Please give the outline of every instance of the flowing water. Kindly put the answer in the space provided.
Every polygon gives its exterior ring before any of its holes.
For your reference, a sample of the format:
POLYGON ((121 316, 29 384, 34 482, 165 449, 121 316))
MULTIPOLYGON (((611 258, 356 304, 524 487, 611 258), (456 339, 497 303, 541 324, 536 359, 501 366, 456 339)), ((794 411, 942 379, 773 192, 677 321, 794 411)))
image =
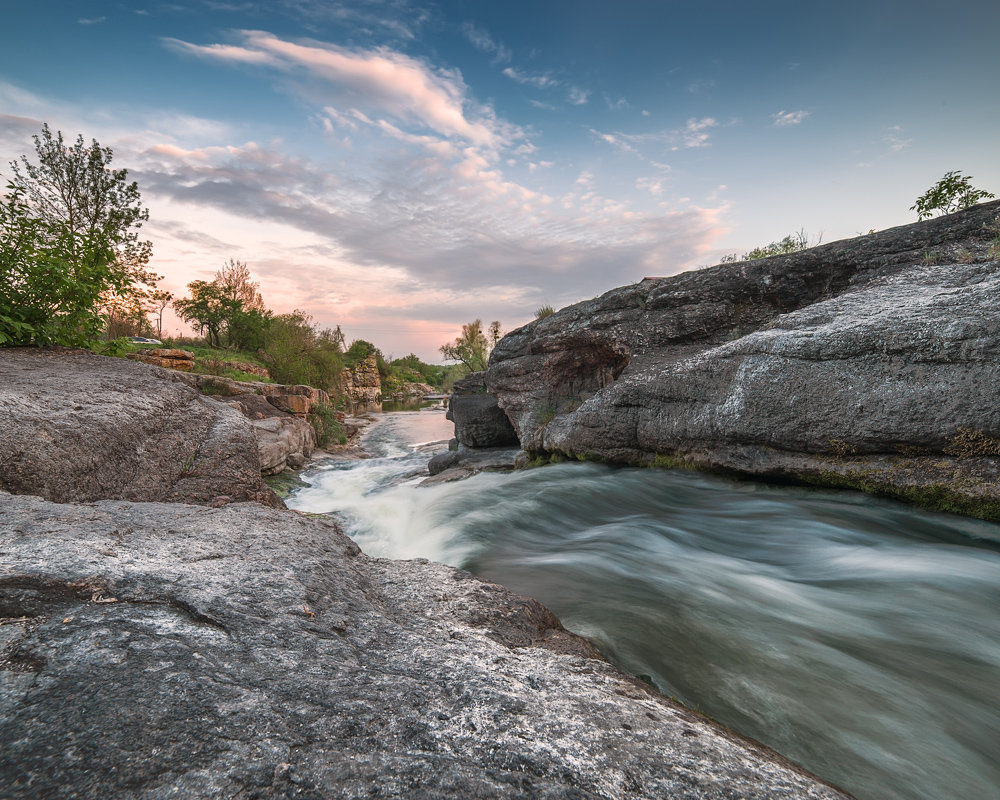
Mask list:
POLYGON ((1000 785, 1000 527, 852 494, 765 486, 676 471, 613 469, 591 464, 567 464, 508 474, 481 474, 457 483, 417 488, 431 454, 441 450, 453 431, 441 410, 386 414, 364 437, 371 460, 324 463, 302 475, 310 485, 289 498, 291 508, 334 513, 367 554, 397 558, 425 557, 465 568, 547 604, 572 631, 588 637, 625 671, 647 677, 663 692, 764 743, 864 800, 998 800, 1000 785))

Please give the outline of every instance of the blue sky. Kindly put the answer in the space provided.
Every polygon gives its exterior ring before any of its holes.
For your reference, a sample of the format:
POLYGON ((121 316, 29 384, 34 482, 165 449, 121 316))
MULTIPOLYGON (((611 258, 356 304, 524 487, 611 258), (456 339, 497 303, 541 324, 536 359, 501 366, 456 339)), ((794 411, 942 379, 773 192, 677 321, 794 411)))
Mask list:
POLYGON ((390 355, 414 351, 430 361, 470 318, 500 319, 507 330, 524 323, 541 304, 559 307, 650 275, 671 275, 801 230, 826 242, 915 220, 908 206, 949 169, 970 173, 976 186, 1000 193, 999 3, 990 2, 690 3, 644 0, 553 2, 422 2, 418 0, 124 3, 39 1, 7 4, 0 46, 0 164, 28 151, 41 123, 109 145, 140 186, 152 216, 146 230, 163 286, 179 294, 191 280, 209 278, 230 257, 247 261, 272 309, 302 308, 323 325, 341 324, 349 338, 369 338, 390 355))

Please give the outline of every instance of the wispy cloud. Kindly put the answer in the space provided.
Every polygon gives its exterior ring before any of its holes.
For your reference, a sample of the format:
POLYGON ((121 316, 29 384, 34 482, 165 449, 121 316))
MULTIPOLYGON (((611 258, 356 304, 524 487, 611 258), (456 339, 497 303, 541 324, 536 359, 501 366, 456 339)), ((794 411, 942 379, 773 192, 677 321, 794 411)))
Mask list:
POLYGON ((699 79, 689 84, 687 88, 688 92, 694 94, 699 94, 708 91, 716 86, 716 80, 712 79, 699 79))
POLYGON ((590 92, 575 86, 569 88, 567 100, 574 105, 584 105, 589 102, 590 92))
POLYGON ((98 16, 100 17, 86 18, 78 18, 77 23, 81 25, 93 25, 102 23, 106 21, 106 16, 98 16))
POLYGON ((811 112, 803 110, 791 111, 787 111, 782 110, 772 115, 773 125, 777 127, 783 127, 801 124, 809 116, 811 112))
POLYGON ((913 142, 912 138, 903 138, 901 126, 896 125, 889 127, 883 139, 888 144, 890 152, 898 152, 909 146, 913 142))
POLYGON ((512 58, 512 52, 501 43, 495 41, 488 33, 471 22, 467 22, 462 27, 462 32, 470 43, 482 52, 492 55, 494 64, 509 63, 512 58))
POLYGON ((560 82, 547 73, 533 75, 523 72, 512 67, 508 67, 503 70, 504 75, 518 83, 544 89, 554 87, 559 85, 560 82))

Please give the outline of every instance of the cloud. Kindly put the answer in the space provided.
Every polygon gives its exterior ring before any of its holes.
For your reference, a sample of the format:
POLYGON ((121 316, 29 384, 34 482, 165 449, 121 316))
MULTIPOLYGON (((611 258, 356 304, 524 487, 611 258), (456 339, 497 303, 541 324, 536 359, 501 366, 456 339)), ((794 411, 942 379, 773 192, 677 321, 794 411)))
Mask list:
POLYGON ((590 95, 589 91, 574 86, 569 89, 567 100, 574 105, 584 105, 588 103, 590 95))
POLYGON ((558 86, 560 83, 549 74, 531 75, 524 73, 512 67, 508 67, 503 70, 503 74, 507 77, 519 83, 532 86, 543 89, 558 86))
POLYGON ((716 86, 716 81, 713 79, 701 79, 695 81, 688 85, 687 89, 689 93, 695 94, 699 94, 716 86))
POLYGON ((78 18, 77 23, 81 25, 93 25, 102 23, 106 21, 106 16, 98 16, 100 17, 88 18, 78 18))
POLYGON ((897 125, 889 127, 883 139, 888 145, 890 151, 894 153, 902 150, 909 146, 912 142, 912 138, 902 138, 902 127, 897 125))
POLYGON ((710 129, 718 126, 718 122, 714 118, 706 117, 701 119, 693 118, 689 119, 683 129, 671 132, 680 142, 672 148, 673 150, 704 147, 710 145, 710 129))
POLYGON ((782 110, 772 115, 774 127, 783 127, 800 124, 809 116, 811 112, 802 110, 787 112, 782 110))
POLYGON ((478 27, 474 23, 468 22, 462 26, 462 32, 470 43, 482 52, 493 56, 492 64, 510 63, 513 53, 501 43, 496 42, 486 31, 478 27))
POLYGON ((715 118, 705 117, 703 118, 690 118, 683 128, 637 134, 629 134, 617 131, 608 135, 593 129, 589 130, 594 136, 621 151, 632 153, 660 168, 671 169, 668 165, 656 162, 642 152, 641 148, 654 146, 660 149, 666 147, 673 151, 710 146, 710 130, 721 125, 715 118))
POLYGON ((259 65, 304 78, 307 82, 299 87, 304 93, 318 95, 331 105, 338 103, 359 108, 373 108, 403 120, 420 123, 443 136, 463 138, 479 146, 500 147, 517 135, 515 127, 498 125, 490 109, 472 106, 463 80, 456 71, 435 70, 422 62, 384 47, 367 50, 350 49, 313 41, 302 43, 287 41, 263 31, 241 31, 239 45, 198 45, 174 39, 164 40, 175 50, 211 60, 259 65))

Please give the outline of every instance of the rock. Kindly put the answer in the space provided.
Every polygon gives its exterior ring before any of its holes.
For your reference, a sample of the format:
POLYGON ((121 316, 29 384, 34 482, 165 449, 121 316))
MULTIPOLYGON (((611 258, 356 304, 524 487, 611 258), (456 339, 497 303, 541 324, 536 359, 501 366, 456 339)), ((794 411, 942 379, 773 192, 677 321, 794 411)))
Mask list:
POLYGON ((191 377, 128 360, 96 356, 89 352, 63 349, 0 348, 0 447, 0 489, 19 494, 32 494, 62 502, 104 499, 178 501, 211 506, 221 496, 233 502, 252 500, 277 507, 282 502, 261 480, 257 441, 249 421, 235 410, 194 390, 185 381, 191 377))
POLYGON ((143 350, 127 353, 125 357, 155 366, 183 371, 191 371, 194 366, 194 354, 186 350, 166 348, 143 350))
POLYGON ((47 797, 102 798, 470 798, 711 798, 845 800, 847 796, 787 763, 778 755, 687 710, 600 660, 586 642, 566 632, 544 607, 458 570, 422 561, 404 562, 368 558, 330 523, 249 503, 214 509, 175 504, 108 501, 85 505, 58 505, 36 498, 0 495, 0 618, 0 771, 7 800, 47 797))
POLYGON ((316 444, 316 436, 313 427, 305 421, 286 415, 282 415, 251 421, 257 436, 261 472, 266 475, 276 474, 288 467, 298 468, 304 464, 306 457, 312 453, 316 444))
POLYGON ((269 394, 266 399, 278 409, 303 418, 307 415, 312 404, 310 398, 301 395, 293 394, 269 394))
POLYGON ((420 486, 431 485, 465 478, 479 472, 490 471, 509 471, 514 470, 516 458, 524 451, 505 447, 483 448, 470 448, 462 446, 456 451, 447 451, 434 456, 427 465, 431 477, 421 482, 420 486))
POLYGON ((422 398, 433 394, 437 391, 430 384, 409 382, 403 384, 395 391, 389 394, 383 396, 383 400, 401 402, 418 398, 422 398))
POLYGON ((496 397, 487 393, 483 372, 475 372, 455 383, 448 405, 447 418, 454 422, 456 437, 460 443, 469 447, 485 448, 519 444, 517 435, 507 416, 498 405, 496 397))
POLYGON ((344 396, 352 414, 360 414, 372 411, 380 411, 382 400, 382 387, 376 357, 372 355, 359 362, 351 369, 344 372, 344 396))
POLYGON ((485 383, 512 422, 526 451, 643 465, 683 465, 829 485, 849 486, 991 519, 1000 519, 1000 407, 994 397, 1000 374, 1000 264, 988 244, 999 232, 1000 203, 994 202, 940 218, 764 260, 725 265, 625 287, 565 309, 507 335, 493 351, 485 383))

